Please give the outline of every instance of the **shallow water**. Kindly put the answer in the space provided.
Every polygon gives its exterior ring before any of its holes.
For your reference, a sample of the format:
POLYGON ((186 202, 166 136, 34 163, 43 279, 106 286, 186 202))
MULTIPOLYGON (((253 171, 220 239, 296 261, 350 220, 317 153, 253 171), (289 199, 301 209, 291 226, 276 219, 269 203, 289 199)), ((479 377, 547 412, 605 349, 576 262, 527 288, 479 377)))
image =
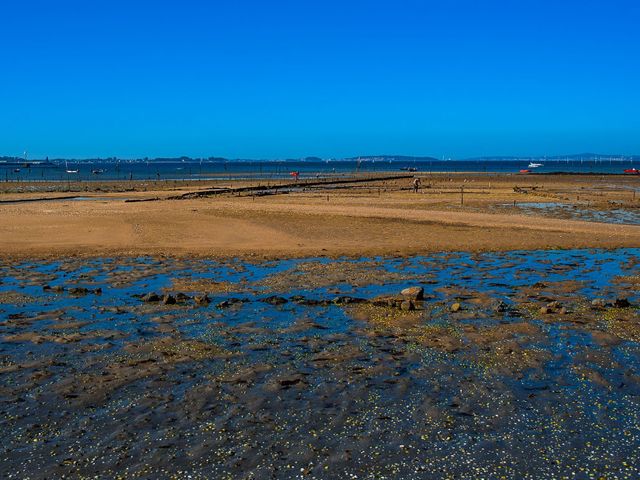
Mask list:
MULTIPOLYGON (((220 161, 214 160, 186 161, 96 160, 44 163, 32 163, 27 167, 24 162, 0 163, 0 180, 30 182, 57 181, 61 182, 92 181, 160 180, 165 181, 179 180, 230 179, 289 179, 291 171, 298 171, 302 179, 309 178, 358 173, 395 172, 406 171, 408 167, 422 173, 433 172, 486 172, 518 174, 519 170, 527 168, 529 160, 460 160, 454 161, 409 159, 389 161, 363 161, 353 160, 307 161, 290 160, 280 161, 220 161), (77 170, 77 173, 68 174, 66 169, 77 170), (101 174, 93 174, 97 170, 102 170, 101 174)), ((545 161, 543 166, 535 169, 535 173, 569 172, 582 173, 622 174, 625 169, 637 167, 637 160, 628 159, 624 161, 605 161, 585 160, 563 161, 553 160, 545 161)))
POLYGON ((32 203, 35 202, 53 202, 78 201, 99 201, 103 202, 124 201, 130 200, 130 198, 124 197, 109 197, 87 196, 65 196, 58 198, 53 197, 37 198, 33 198, 10 200, 4 200, 0 201, 1 204, 32 203))
POLYGON ((516 210, 526 214, 541 214, 554 217, 567 218, 596 222, 619 224, 640 225, 640 209, 635 209, 615 208, 604 210, 592 208, 586 206, 567 204, 556 202, 521 202, 523 203, 509 204, 503 204, 498 207, 516 210))
POLYGON ((637 478, 640 473, 640 318, 637 310, 640 249, 517 252, 490 254, 459 253, 407 258, 334 259, 319 258, 265 262, 199 261, 144 258, 69 260, 40 264, 4 264, 0 266, 0 410, 0 474, 4 479, 125 474, 132 477, 253 478, 344 478, 520 477, 637 478), (425 298, 413 312, 370 302, 379 295, 396 295, 403 287, 422 285, 425 298), (150 292, 184 292, 189 298, 172 306, 138 298, 150 292), (625 297, 631 305, 591 306, 596 296, 608 304, 625 297), (212 303, 199 305, 192 298, 206 292, 212 303))

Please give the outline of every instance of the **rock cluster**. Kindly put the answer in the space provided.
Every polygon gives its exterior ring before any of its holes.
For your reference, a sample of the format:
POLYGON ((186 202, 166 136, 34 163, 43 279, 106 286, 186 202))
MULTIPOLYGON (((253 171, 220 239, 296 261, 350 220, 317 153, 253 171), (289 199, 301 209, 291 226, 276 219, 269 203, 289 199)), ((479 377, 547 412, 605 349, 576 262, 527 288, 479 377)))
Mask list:
MULTIPOLYGON (((264 303, 275 306, 280 306, 291 302, 299 305, 310 306, 327 306, 334 305, 343 306, 367 303, 376 306, 388 307, 408 311, 418 310, 424 300, 424 288, 419 286, 413 286, 402 290, 398 295, 384 295, 369 299, 362 298, 345 295, 340 295, 330 299, 313 299, 300 295, 294 295, 289 298, 276 295, 271 295, 258 300, 264 303)), ((183 293, 167 293, 160 295, 155 292, 150 292, 141 295, 137 294, 133 296, 146 303, 161 303, 165 305, 183 304, 192 300, 198 306, 207 306, 212 302, 207 294, 197 295, 191 297, 183 293)), ((217 303, 216 307, 220 309, 228 308, 233 305, 248 302, 248 299, 230 297, 217 303)), ((460 308, 458 303, 452 306, 452 311, 456 311, 460 308)))
POLYGON ((599 309, 603 309, 608 307, 623 308, 628 308, 632 306, 628 299, 624 298, 618 298, 612 302, 608 302, 602 298, 594 298, 591 303, 592 307, 599 309))
MULTIPOLYGON (((90 289, 85 287, 69 287, 67 291, 69 295, 78 297, 85 296, 89 294, 100 295, 102 294, 102 288, 99 287, 94 289, 90 289)), ((51 286, 47 284, 42 287, 43 291, 50 291, 56 293, 62 293, 65 291, 65 287, 62 285, 51 286)))

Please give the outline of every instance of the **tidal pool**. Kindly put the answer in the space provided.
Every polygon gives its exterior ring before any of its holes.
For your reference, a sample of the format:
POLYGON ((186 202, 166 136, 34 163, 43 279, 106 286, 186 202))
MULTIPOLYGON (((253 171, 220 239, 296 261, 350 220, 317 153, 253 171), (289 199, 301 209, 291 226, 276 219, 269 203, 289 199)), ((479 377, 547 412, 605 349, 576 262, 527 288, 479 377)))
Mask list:
POLYGON ((172 478, 637 478, 640 474, 640 268, 640 249, 528 251, 480 254, 452 253, 404 258, 316 258, 262 262, 130 258, 70 259, 55 262, 0 264, 0 477, 5 478, 97 477, 172 478), (409 300, 398 293, 411 285, 423 288, 425 298, 409 300))
POLYGON ((634 225, 640 225, 640 209, 636 208, 621 208, 601 209, 589 207, 588 205, 577 205, 554 202, 522 202, 514 204, 503 204, 498 207, 502 209, 517 209, 526 214, 540 214, 553 217, 568 218, 593 222, 634 225))

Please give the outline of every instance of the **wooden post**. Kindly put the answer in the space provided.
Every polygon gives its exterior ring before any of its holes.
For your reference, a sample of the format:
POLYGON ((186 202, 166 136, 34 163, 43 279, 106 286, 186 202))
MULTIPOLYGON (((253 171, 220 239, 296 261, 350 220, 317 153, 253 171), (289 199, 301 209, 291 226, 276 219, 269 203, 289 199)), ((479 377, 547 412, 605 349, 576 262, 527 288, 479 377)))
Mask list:
POLYGON ((463 205, 464 203, 464 186, 461 186, 460 192, 461 194, 460 201, 460 205, 463 205))

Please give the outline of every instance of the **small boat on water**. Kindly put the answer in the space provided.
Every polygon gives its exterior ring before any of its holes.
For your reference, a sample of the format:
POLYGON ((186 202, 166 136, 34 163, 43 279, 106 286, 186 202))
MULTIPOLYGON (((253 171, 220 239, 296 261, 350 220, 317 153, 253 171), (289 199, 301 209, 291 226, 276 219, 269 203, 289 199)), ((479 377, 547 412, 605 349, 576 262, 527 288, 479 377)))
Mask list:
POLYGON ((93 169, 92 172, 92 174, 96 175, 104 173, 107 170, 103 169, 93 169))
POLYGON ((538 163, 530 162, 528 166, 528 168, 537 168, 545 165, 538 163))
POLYGON ((416 172, 418 169, 415 167, 401 167, 400 170, 405 171, 412 172, 416 172))
POLYGON ((74 169, 69 169, 68 164, 69 163, 65 161, 65 166, 67 175, 68 174, 76 174, 80 171, 78 169, 72 170, 74 169))
POLYGON ((635 168, 629 168, 631 169, 626 169, 625 168, 624 173, 629 174, 633 174, 640 175, 640 170, 639 170, 635 168))
POLYGON ((518 173, 525 174, 531 173, 531 170, 527 169, 521 169, 518 173))

